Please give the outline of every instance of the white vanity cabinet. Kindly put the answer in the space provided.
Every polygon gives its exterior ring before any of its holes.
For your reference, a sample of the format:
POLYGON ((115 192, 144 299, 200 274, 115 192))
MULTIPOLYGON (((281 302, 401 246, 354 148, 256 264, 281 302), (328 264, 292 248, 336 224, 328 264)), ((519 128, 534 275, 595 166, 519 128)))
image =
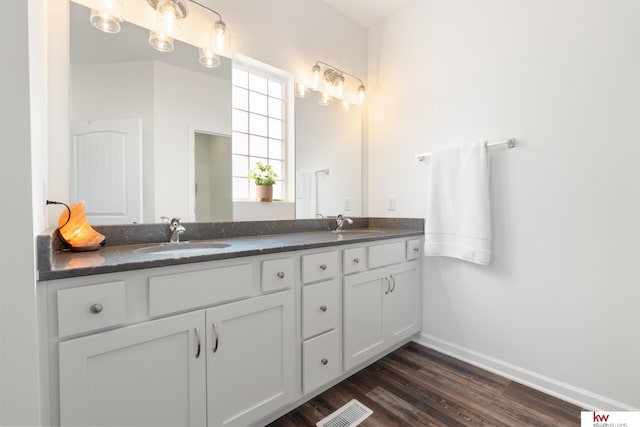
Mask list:
POLYGON ((206 309, 207 335, 207 356, 208 426, 215 427, 229 425, 249 425, 293 400, 295 383, 294 356, 295 350, 294 307, 294 291, 290 290, 206 309))
POLYGON ((125 425, 238 426, 263 424, 304 402, 307 398, 372 362, 418 332, 421 326, 420 263, 418 257, 422 239, 394 239, 169 266, 47 281, 38 284, 43 378, 43 423, 49 425, 125 425))
POLYGON ((404 261, 406 251, 405 242, 394 242, 369 247, 369 267, 374 269, 344 277, 344 364, 345 370, 353 368, 417 333, 421 327, 420 261, 404 261), (393 264, 385 267, 375 268, 381 265, 393 264))
POLYGON ((60 400, 60 425, 88 426, 92 425, 189 426, 204 425, 206 421, 206 359, 204 343, 205 319, 204 311, 198 311, 134 325, 59 343, 60 400))

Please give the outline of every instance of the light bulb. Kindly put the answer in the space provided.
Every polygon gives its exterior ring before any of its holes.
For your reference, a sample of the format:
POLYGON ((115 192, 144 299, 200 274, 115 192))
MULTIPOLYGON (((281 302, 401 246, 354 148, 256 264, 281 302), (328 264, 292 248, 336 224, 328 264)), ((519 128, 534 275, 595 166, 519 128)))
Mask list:
POLYGON ((219 20, 212 26, 210 33, 210 38, 214 39, 216 44, 216 52, 221 53, 225 49, 227 29, 226 25, 223 21, 219 20))
POLYGON ((148 41, 151 47, 161 52, 171 52, 174 50, 174 46, 173 39, 166 34, 154 31, 150 31, 148 41))
POLYGON ((338 97, 342 97, 344 96, 344 92, 345 80, 343 75, 339 75, 335 80, 335 85, 338 97))
POLYGON ((124 8, 122 0, 104 0, 97 9, 91 9, 90 22, 96 29, 108 33, 118 33, 121 29, 121 22, 123 22, 123 16, 124 8))
POLYGON ((350 104, 348 100, 347 99, 343 99, 342 102, 342 106, 345 111, 348 111, 350 108, 350 104))
POLYGON ((214 68, 219 66, 221 62, 219 56, 214 52, 208 48, 204 47, 199 49, 199 63, 203 66, 207 68, 214 68))
POLYGON ((364 104, 365 96, 365 86, 362 84, 361 84, 358 89, 358 100, 360 105, 362 105, 364 104))

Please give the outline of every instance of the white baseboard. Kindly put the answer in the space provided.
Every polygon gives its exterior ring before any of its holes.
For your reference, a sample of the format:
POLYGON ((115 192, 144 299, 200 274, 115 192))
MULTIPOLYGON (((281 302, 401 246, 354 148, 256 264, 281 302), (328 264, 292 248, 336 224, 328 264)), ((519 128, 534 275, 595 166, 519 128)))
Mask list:
POLYGON ((426 334, 421 334, 413 338, 415 342, 455 358, 532 388, 576 405, 586 410, 631 411, 636 411, 640 410, 631 406, 588 391, 506 362, 440 339, 426 334))

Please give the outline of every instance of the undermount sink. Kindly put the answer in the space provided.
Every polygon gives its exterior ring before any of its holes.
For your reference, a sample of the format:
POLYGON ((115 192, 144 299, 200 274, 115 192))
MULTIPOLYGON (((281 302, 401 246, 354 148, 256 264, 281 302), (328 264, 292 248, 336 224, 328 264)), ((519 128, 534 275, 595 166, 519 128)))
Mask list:
POLYGON ((226 248, 230 246, 230 243, 212 242, 203 241, 197 242, 184 241, 186 242, 172 243, 162 243, 151 246, 143 247, 135 250, 135 252, 153 255, 166 255, 170 254, 177 255, 203 255, 215 252, 220 249, 226 248))
POLYGON ((380 230, 370 229, 344 229, 339 231, 333 230, 330 232, 335 234, 350 235, 356 234, 359 235, 377 235, 384 234, 384 231, 380 230))

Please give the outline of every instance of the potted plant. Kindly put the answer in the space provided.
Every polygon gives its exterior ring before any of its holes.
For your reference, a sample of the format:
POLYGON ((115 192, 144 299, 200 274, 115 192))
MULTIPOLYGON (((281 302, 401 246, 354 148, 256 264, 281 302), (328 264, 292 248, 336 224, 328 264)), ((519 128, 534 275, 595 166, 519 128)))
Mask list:
POLYGON ((271 165, 265 165, 260 162, 256 162, 256 168, 249 171, 249 177, 254 180, 256 187, 256 197, 257 201, 271 202, 273 199, 273 186, 278 175, 276 174, 271 165))

